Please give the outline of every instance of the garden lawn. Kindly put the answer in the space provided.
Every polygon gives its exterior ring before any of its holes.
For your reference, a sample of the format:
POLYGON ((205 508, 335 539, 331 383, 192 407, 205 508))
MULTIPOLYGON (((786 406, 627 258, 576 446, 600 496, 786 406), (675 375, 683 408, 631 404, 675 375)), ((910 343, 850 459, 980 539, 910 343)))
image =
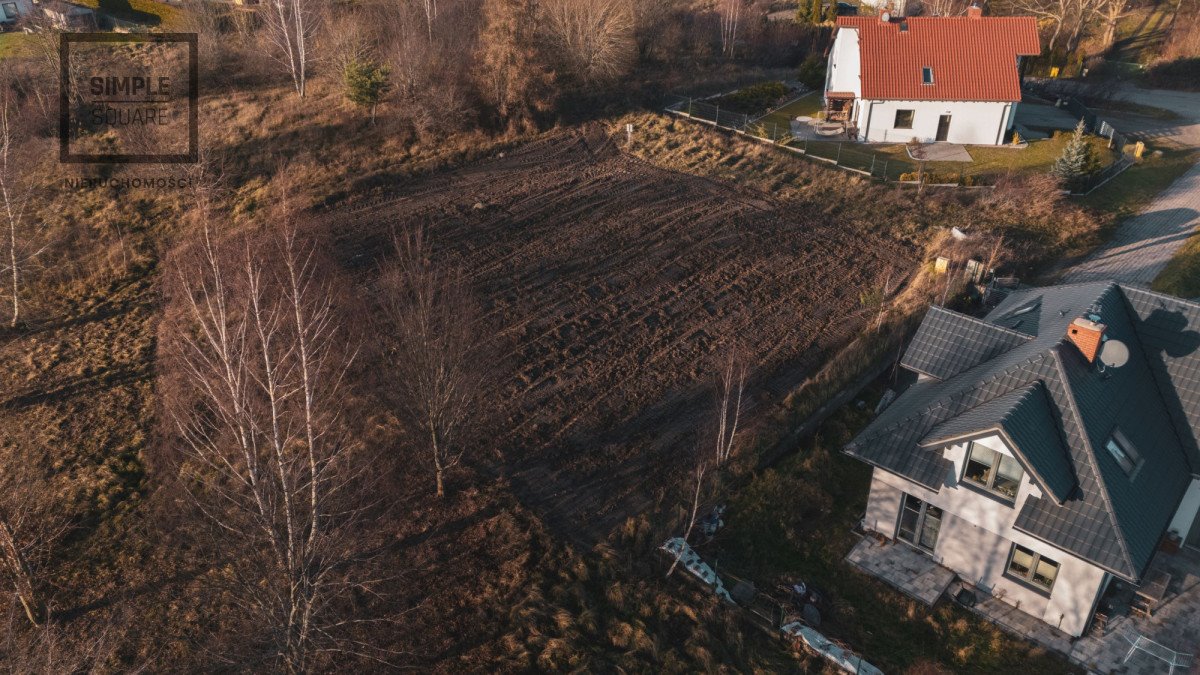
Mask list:
POLYGON ((5 32, 0 34, 0 59, 8 57, 19 56, 24 55, 29 49, 28 34, 17 32, 5 32))
MULTIPOLYGON (((1024 148, 981 146, 966 146, 974 162, 926 162, 926 173, 957 177, 961 171, 964 176, 972 177, 980 184, 991 184, 1000 176, 1010 171, 1022 174, 1047 173, 1070 139, 1070 134, 1061 134, 1056 138, 1034 141, 1024 148)), ((838 156, 838 146, 842 144, 840 164, 863 170, 870 170, 873 163, 875 175, 881 175, 885 168, 889 180, 897 180, 904 173, 917 171, 918 163, 911 159, 904 144, 880 145, 852 143, 844 141, 809 141, 795 143, 796 147, 805 147, 810 155, 832 159, 838 156)), ((1107 141, 1099 137, 1089 137, 1102 167, 1111 164, 1116 157, 1107 149, 1107 141)))
POLYGON ((181 10, 164 3, 153 0, 75 0, 78 4, 90 7, 119 19, 155 27, 165 31, 180 29, 183 24, 183 14, 181 10))
POLYGON ((790 130, 790 122, 797 117, 802 116, 815 117, 822 109, 822 97, 816 92, 810 92, 797 99, 769 112, 755 122, 764 125, 769 128, 777 123, 778 128, 790 130))
MULTIPOLYGON (((831 608, 822 616, 821 631, 844 642, 886 673, 1013 673, 1017 663, 1021 672, 1048 673, 1072 673, 1078 670, 1051 653, 1008 635, 985 620, 945 600, 931 609, 852 567, 843 559, 858 539, 851 530, 864 513, 872 468, 842 454, 839 449, 870 419, 871 404, 859 410, 853 403, 837 413, 794 455, 755 477, 731 502, 726 528, 716 537, 720 552, 704 551, 706 558, 718 554, 722 570, 749 579, 768 592, 779 583, 802 579, 826 594, 831 608)), ((867 397, 872 404, 879 393, 877 389, 867 397)))
POLYGON ((1179 250, 1161 273, 1152 283, 1153 290, 1188 299, 1195 299, 1200 298, 1200 234, 1193 234, 1179 250))
POLYGON ((1115 214, 1118 220, 1135 214, 1148 204, 1200 159, 1200 149, 1170 149, 1164 148, 1160 157, 1148 156, 1090 194, 1079 198, 1080 203, 1095 210, 1115 214))
MULTIPOLYGON (((933 173, 958 174, 961 169, 966 176, 974 176, 982 183, 991 183, 999 176, 1011 171, 1021 174, 1046 173, 1062 153, 1070 139, 1070 134, 1064 133, 1054 138, 1033 141, 1025 148, 982 146, 967 146, 967 150, 973 159, 972 163, 946 162, 926 162, 926 171, 933 173)), ((1102 168, 1110 164, 1116 159, 1107 148, 1106 138, 1089 137, 1102 168)), ((908 155, 905 146, 901 145, 879 146, 879 151, 908 164, 916 164, 908 155)))

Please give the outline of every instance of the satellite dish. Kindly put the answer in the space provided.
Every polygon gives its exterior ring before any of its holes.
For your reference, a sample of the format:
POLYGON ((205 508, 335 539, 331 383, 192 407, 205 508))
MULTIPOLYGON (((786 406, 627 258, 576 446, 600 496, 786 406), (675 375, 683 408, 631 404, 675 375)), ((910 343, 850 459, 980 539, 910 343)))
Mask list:
POLYGON ((1104 342, 1100 352, 1099 358, 1102 364, 1107 367, 1119 368, 1127 363, 1130 355, 1128 347, 1123 342, 1113 339, 1104 342))

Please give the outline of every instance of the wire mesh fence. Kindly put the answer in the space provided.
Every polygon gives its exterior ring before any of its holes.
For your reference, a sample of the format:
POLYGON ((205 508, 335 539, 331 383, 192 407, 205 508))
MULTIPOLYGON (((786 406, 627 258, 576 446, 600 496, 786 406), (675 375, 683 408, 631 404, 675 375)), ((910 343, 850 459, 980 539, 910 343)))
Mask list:
POLYGON ((763 140, 797 153, 831 164, 837 167, 886 181, 897 181, 908 174, 915 178, 919 169, 916 162, 897 157, 893 154, 877 152, 869 146, 850 141, 826 140, 816 140, 796 136, 789 124, 781 124, 777 121, 765 120, 766 116, 754 117, 722 108, 718 105, 701 100, 679 97, 667 106, 668 112, 674 113, 763 140))

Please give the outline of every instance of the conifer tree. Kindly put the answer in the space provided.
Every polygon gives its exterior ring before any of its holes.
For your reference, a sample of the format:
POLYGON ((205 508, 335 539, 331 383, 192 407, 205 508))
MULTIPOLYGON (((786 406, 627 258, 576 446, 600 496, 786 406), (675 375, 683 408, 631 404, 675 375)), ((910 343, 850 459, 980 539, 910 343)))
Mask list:
POLYGON ((811 0, 809 8, 809 22, 815 25, 821 23, 822 19, 822 0, 811 0))
POLYGON ((343 74, 347 99, 360 106, 369 108, 372 124, 374 123, 377 105, 383 100, 391 86, 389 81, 390 69, 385 66, 370 62, 355 60, 347 65, 343 74))
POLYGON ((1074 190, 1082 186, 1089 175, 1095 171, 1097 163, 1092 146, 1086 138, 1085 120, 1081 119, 1061 155, 1055 162, 1051 169, 1051 174, 1058 179, 1068 188, 1074 190))

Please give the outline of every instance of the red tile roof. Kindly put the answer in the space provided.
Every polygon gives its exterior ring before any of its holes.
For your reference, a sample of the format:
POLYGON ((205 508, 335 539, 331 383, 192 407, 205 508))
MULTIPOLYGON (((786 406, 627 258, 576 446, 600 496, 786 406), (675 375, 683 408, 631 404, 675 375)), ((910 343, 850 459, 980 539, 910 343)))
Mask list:
POLYGON ((901 100, 1017 101, 1021 98, 1017 56, 1039 55, 1041 46, 1034 17, 914 17, 903 20, 908 30, 901 32, 901 19, 884 22, 877 17, 837 17, 838 28, 856 28, 859 35, 862 98, 901 100), (922 84, 922 70, 925 66, 933 69, 933 84, 922 84))

